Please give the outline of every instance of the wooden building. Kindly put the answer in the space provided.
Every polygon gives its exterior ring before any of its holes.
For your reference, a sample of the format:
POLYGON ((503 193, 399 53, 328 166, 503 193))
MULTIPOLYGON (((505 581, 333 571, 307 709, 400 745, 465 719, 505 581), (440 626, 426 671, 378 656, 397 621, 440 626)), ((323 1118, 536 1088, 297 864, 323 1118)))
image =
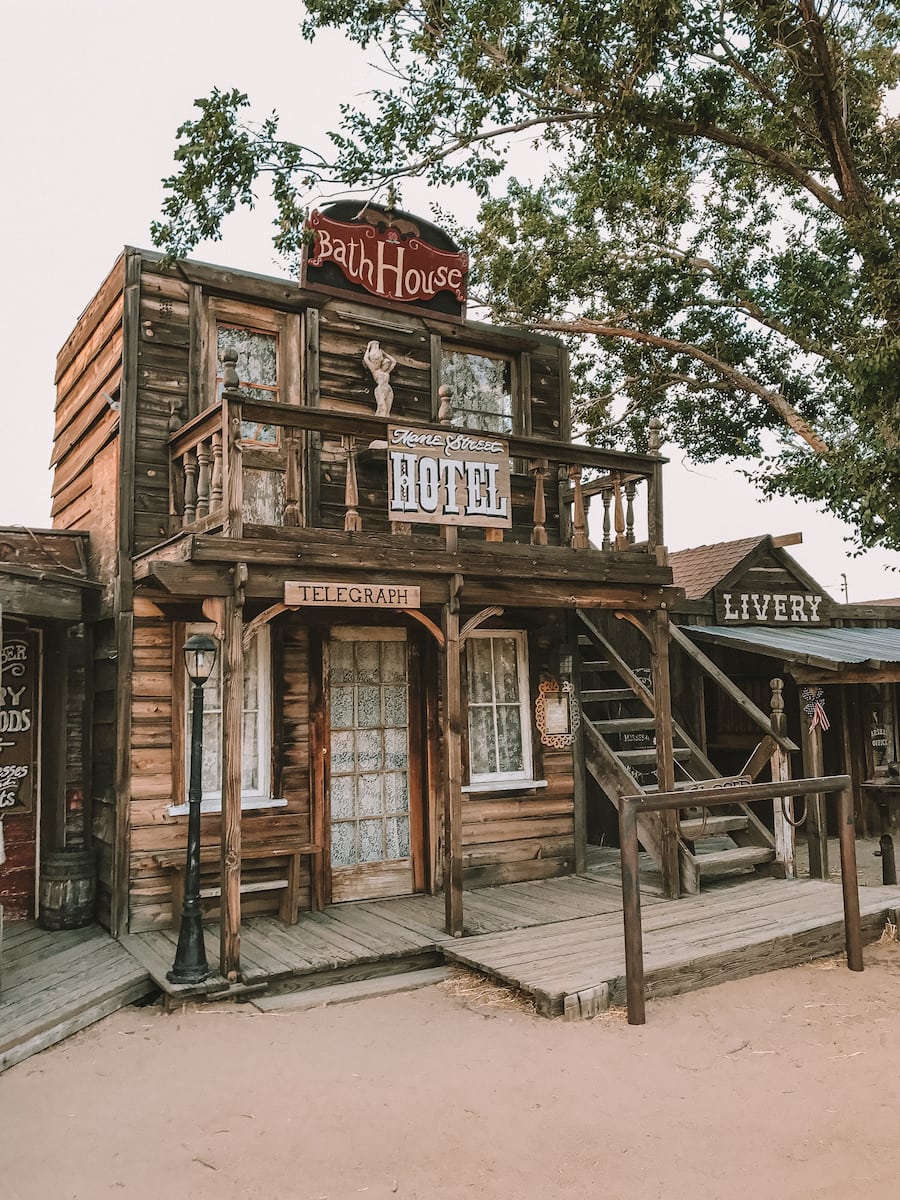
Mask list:
POLYGON ((0 530, 0 818, 0 909, 7 920, 34 918, 37 914, 41 860, 51 853, 83 846, 90 821, 90 723, 89 719, 91 642, 84 623, 89 616, 94 588, 88 577, 86 534, 3 526, 0 530))
MULTIPOLYGON (((221 639, 220 670, 205 691, 201 867, 205 911, 222 913, 222 970, 238 971, 240 913, 277 912, 287 923, 329 902, 445 890, 449 929, 461 930, 463 888, 562 875, 583 865, 586 841, 581 728, 573 691, 579 646, 576 614, 613 610, 641 624, 650 641, 659 712, 652 718, 663 780, 670 778, 665 624, 674 595, 664 547, 658 449, 636 456, 572 443, 566 349, 553 338, 471 322, 465 316, 465 259, 439 230, 406 214, 336 207, 313 217, 302 284, 125 249, 58 355, 53 508, 55 526, 89 531, 91 566, 103 589, 94 633, 93 834, 100 856, 100 919, 116 933, 145 931, 177 921, 186 836, 185 780, 190 732, 182 646, 188 634, 205 628, 221 639), (604 509, 601 545, 587 540, 587 496, 604 509)), ((677 892, 677 849, 665 830, 648 836, 677 892)))
MULTIPOLYGON (((853 780, 859 833, 866 835, 878 831, 884 817, 875 804, 883 796, 866 781, 888 781, 888 772, 899 756, 897 685, 900 680, 900 606, 887 603, 837 604, 785 549, 801 540, 799 533, 783 537, 761 536, 674 552, 671 556, 674 580, 685 594, 675 607, 674 619, 680 632, 760 708, 768 709, 773 676, 784 680, 783 697, 788 734, 801 748, 794 765, 794 775, 849 774, 853 780)), ((738 702, 712 694, 707 678, 680 646, 671 655, 674 705, 724 773, 738 771, 758 740, 758 728, 738 702)))

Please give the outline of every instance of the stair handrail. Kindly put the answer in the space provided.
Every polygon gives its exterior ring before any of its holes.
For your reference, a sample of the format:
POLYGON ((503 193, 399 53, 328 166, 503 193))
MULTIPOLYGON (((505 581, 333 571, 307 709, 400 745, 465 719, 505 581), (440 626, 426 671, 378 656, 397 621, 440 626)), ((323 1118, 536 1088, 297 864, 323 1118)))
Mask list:
MULTIPOLYGON (((849 776, 842 775, 723 788, 712 785, 696 793, 695 799, 701 807, 732 803, 734 793, 740 792, 745 801, 822 793, 837 793, 845 940, 848 969, 859 972, 863 970, 860 908, 856 862, 854 813, 852 782, 849 776)), ((684 793, 668 792, 649 796, 642 794, 620 797, 619 821, 625 951, 627 1012, 629 1025, 645 1024, 645 1006, 637 823, 638 817, 654 811, 678 810, 684 804, 684 793)))

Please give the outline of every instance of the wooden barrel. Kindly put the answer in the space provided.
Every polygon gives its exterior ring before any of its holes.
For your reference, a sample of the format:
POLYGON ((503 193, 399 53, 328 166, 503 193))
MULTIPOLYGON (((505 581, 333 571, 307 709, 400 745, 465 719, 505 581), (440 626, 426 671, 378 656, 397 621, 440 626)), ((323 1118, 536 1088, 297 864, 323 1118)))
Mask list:
POLYGON ((39 893, 39 925, 48 930, 76 929, 87 925, 93 921, 96 884, 96 866, 94 852, 86 850, 67 850, 48 853, 41 865, 39 893))

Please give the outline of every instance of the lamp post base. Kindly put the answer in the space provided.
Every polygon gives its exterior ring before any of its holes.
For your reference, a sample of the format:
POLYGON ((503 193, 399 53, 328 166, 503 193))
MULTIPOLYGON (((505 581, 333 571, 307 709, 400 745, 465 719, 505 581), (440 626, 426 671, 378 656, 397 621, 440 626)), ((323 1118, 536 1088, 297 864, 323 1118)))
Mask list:
POLYGON ((204 946, 202 924, 199 914, 187 916, 183 914, 175 960, 172 968, 167 974, 167 979, 174 984, 196 984, 206 979, 210 973, 204 946))

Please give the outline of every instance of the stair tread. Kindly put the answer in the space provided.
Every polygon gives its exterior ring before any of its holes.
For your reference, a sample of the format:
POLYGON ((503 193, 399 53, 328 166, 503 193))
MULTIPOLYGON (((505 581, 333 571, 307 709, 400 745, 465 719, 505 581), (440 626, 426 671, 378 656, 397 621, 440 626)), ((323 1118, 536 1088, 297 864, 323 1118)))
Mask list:
POLYGON ((597 730, 604 733, 618 733, 655 730, 656 723, 654 717, 627 717, 625 718, 592 720, 592 723, 597 730))
POLYGON ((706 819, 700 818, 681 819, 679 826, 679 832, 682 838, 687 841, 693 841, 700 838, 717 836, 726 832, 746 829, 748 825, 747 816, 737 815, 722 815, 714 816, 710 815, 706 819))
POLYGON ((580 694, 582 703, 598 702, 629 699, 638 700, 638 698, 630 688, 603 688, 601 689, 582 689, 580 694))
POLYGON ((774 850, 764 847, 740 847, 735 849, 715 852, 707 854, 696 854, 695 859, 701 875, 726 868, 748 867, 766 862, 774 861, 775 855, 774 850))
MULTIPOLYGON (((648 748, 615 751, 619 759, 625 763, 656 762, 657 755, 655 747, 646 747, 648 748)), ((674 747, 674 758, 678 761, 684 761, 690 758, 691 752, 687 747, 674 747)))

